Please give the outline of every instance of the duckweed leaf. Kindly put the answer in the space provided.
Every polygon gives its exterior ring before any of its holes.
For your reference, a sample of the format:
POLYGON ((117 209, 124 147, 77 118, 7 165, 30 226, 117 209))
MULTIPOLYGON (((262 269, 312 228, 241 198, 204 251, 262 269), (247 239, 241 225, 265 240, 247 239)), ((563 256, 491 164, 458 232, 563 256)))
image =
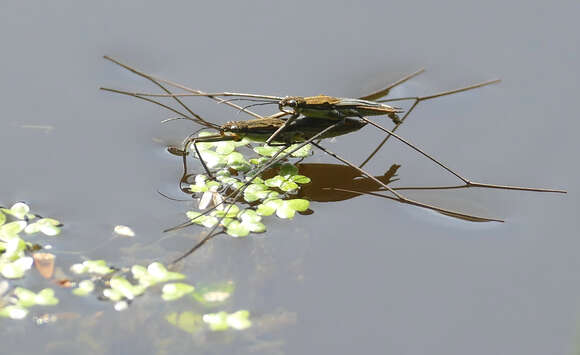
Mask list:
MULTIPOLYGON (((216 153, 223 155, 228 155, 234 151, 236 147, 236 145, 231 141, 222 141, 220 142, 215 142, 214 145, 216 148, 216 153)), ((243 160, 243 155, 242 158, 243 160)))
POLYGON ((206 284, 198 285, 195 290, 193 294, 193 298, 204 305, 209 306, 213 306, 221 304, 227 300, 231 296, 235 289, 235 284, 231 281, 227 281, 229 282, 225 282, 214 284, 206 284))
POLYGON ((80 296, 85 296, 93 292, 95 288, 93 281, 89 280, 84 280, 80 282, 79 281, 78 287, 71 292, 75 295, 80 296))
POLYGON ((26 317, 29 311, 25 308, 17 305, 12 305, 1 308, 0 309, 0 317, 10 318, 15 320, 22 319, 26 317))
POLYGON ((295 165, 286 163, 281 166, 279 173, 279 175, 284 177, 287 178, 291 176, 295 175, 298 173, 298 169, 295 165))
POLYGON ((272 187, 279 187, 286 181, 283 176, 278 175, 274 177, 266 180, 265 183, 267 186, 272 187))
POLYGON ((217 168, 226 166, 227 162, 226 157, 215 152, 210 150, 202 150, 204 151, 200 151, 201 157, 206 164, 209 169, 217 168))
POLYGON ((128 280, 123 277, 119 276, 115 276, 111 278, 110 283, 111 289, 117 292, 126 298, 130 300, 134 299, 137 296, 141 295, 145 291, 145 287, 141 285, 132 285, 128 280))
POLYGON ((246 310, 241 310, 234 313, 228 315, 226 321, 229 326, 234 329, 239 330, 243 330, 248 328, 251 326, 251 322, 249 319, 250 313, 246 310))
POLYGON ((210 214, 216 217, 228 217, 233 218, 231 217, 236 217, 240 210, 238 206, 234 204, 227 204, 223 205, 223 209, 221 209, 215 210, 210 214))
POLYGON ((242 310, 231 314, 224 312, 212 313, 203 315, 202 320, 207 323, 212 331, 221 331, 226 330, 230 327, 237 330, 241 330, 246 329, 252 325, 249 319, 249 311, 242 310))
POLYGON ((162 291, 162 296, 163 300, 168 301, 172 301, 180 298, 187 294, 188 294, 194 291, 194 287, 188 284, 184 283, 168 283, 163 286, 162 291))
POLYGON ((299 184, 306 184, 311 182, 311 180, 310 178, 303 175, 295 175, 290 177, 290 181, 292 181, 299 184))
POLYGON ((280 189, 283 191, 287 192, 292 191, 298 189, 299 185, 294 182, 290 181, 285 181, 280 185, 280 189))
POLYGON ((90 273, 101 275, 105 275, 115 271, 107 265, 105 260, 88 260, 80 264, 74 264, 69 268, 72 272, 77 274, 90 273))
POLYGON ((260 155, 267 157, 271 157, 277 153, 280 149, 279 147, 264 145, 265 146, 258 147, 254 147, 253 150, 260 155))
MULTIPOLYGON (((312 150, 312 145, 308 144, 291 154, 292 157, 297 158, 304 158, 310 155, 310 151, 312 150)), ((285 150, 289 152, 297 147, 298 147, 298 143, 290 146, 291 147, 285 150)))
POLYGON ((212 331, 223 331, 229 328, 227 321, 228 314, 224 311, 216 313, 212 313, 203 315, 202 320, 207 323, 212 331))
POLYGON ((213 216, 203 215, 201 213, 194 211, 190 211, 186 212, 186 214, 189 219, 192 220, 193 223, 205 226, 206 228, 210 228, 217 224, 218 220, 217 218, 213 216))
POLYGON ((14 279, 23 277, 26 271, 30 269, 33 263, 33 259, 30 257, 22 257, 10 263, 6 263, 0 262, 0 272, 3 277, 10 279, 14 279))
POLYGON ((27 308, 36 305, 40 305, 49 306, 58 304, 59 300, 54 296, 54 290, 47 288, 43 289, 37 294, 27 289, 21 287, 17 287, 14 291, 14 293, 18 299, 17 305, 27 308))
POLYGON ((17 202, 8 210, 4 209, 4 212, 6 212, 14 217, 18 219, 24 219, 28 214, 30 210, 29 206, 26 204, 22 202, 17 202))
POLYGON ((310 201, 303 199, 293 199, 285 201, 290 207, 297 211, 302 212, 303 212, 309 209, 310 201))
POLYGON ((256 211, 257 213, 258 214, 262 216, 268 216, 272 215, 276 211, 276 207, 270 205, 262 204, 258 206, 256 211))
POLYGON ((27 224, 25 221, 14 221, 1 225, 0 228, 0 239, 7 241, 7 240, 15 238, 22 230, 24 230, 27 224))
POLYGON ((156 283, 184 279, 185 275, 176 272, 172 272, 167 270, 164 265, 158 262, 153 262, 148 266, 146 270, 143 266, 137 265, 133 266, 131 270, 135 278, 139 280, 140 284, 148 286, 152 285, 156 283))
POLYGON ((202 317, 201 315, 190 311, 180 313, 174 312, 166 316, 166 320, 171 324, 189 333, 193 333, 199 330, 203 324, 202 317))
POLYGON ((24 256, 24 251, 26 248, 26 242, 20 238, 16 237, 8 241, 5 245, 5 251, 0 258, 3 260, 10 261, 14 261, 24 256))
POLYGON ((123 294, 119 291, 114 289, 108 288, 103 290, 103 295, 107 298, 114 302, 120 301, 123 297, 123 294))
POLYGON ((236 220, 230 222, 227 226, 226 233, 231 236, 234 237, 243 237, 247 236, 250 232, 250 229, 248 225, 243 223, 236 220))

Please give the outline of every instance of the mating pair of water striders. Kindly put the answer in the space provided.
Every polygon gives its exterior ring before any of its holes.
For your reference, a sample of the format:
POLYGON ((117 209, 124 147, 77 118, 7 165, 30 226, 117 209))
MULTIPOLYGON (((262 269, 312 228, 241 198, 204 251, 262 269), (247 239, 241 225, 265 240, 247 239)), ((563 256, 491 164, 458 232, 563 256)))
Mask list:
MULTIPOLYGON (((192 89, 180 84, 146 74, 106 56, 105 58, 151 81, 163 90, 164 94, 138 93, 106 88, 101 89, 131 96, 157 104, 179 115, 179 119, 189 119, 207 128, 219 131, 214 135, 199 137, 189 137, 184 143, 184 152, 188 152, 188 147, 192 144, 197 151, 196 143, 230 140, 238 141, 245 137, 272 145, 281 145, 281 149, 265 164, 251 175, 249 181, 228 195, 223 201, 236 201, 254 178, 295 151, 310 143, 331 156, 367 176, 393 195, 384 197, 408 204, 432 210, 455 217, 479 222, 488 221, 504 222, 500 219, 483 217, 452 210, 410 199, 361 168, 366 162, 359 167, 320 145, 321 139, 343 135, 356 131, 369 124, 386 133, 386 137, 369 159, 374 155, 391 136, 412 148, 462 181, 462 185, 431 187, 427 189, 453 189, 474 187, 556 193, 566 193, 562 190, 490 184, 473 181, 451 169, 429 154, 399 135, 394 133, 420 102, 485 86, 499 82, 494 80, 422 97, 408 97, 388 99, 381 99, 389 94, 390 90, 423 72, 423 69, 408 75, 382 89, 359 98, 339 98, 323 95, 309 97, 291 96, 286 97, 228 92, 207 93, 199 90, 192 89), (222 126, 209 122, 192 111, 183 103, 182 98, 190 96, 204 96, 253 116, 250 120, 228 122, 222 126), (264 117, 249 110, 251 106, 276 104, 280 112, 264 117), (396 126, 390 130, 368 119, 367 116, 380 116, 387 115, 396 126), (412 101, 411 106, 406 112, 384 103, 397 101, 412 101), (173 99, 185 112, 153 99, 164 97, 173 99), (249 101, 253 103, 243 107, 234 101, 249 101), (173 93, 168 87, 184 90, 184 93, 173 93), (301 143, 289 152, 285 150, 289 145, 301 143)), ((211 172, 200 158, 205 171, 211 176, 211 172)), ((193 224, 191 221, 177 227, 193 224)))

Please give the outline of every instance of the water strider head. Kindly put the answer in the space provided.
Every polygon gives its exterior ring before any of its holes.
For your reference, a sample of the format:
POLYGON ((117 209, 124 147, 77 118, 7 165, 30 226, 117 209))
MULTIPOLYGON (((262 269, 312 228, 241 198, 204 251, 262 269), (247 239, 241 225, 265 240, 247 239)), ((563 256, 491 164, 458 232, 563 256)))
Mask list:
POLYGON ((278 105, 280 111, 293 115, 301 113, 301 109, 306 103, 305 97, 293 96, 288 96, 279 101, 278 105))

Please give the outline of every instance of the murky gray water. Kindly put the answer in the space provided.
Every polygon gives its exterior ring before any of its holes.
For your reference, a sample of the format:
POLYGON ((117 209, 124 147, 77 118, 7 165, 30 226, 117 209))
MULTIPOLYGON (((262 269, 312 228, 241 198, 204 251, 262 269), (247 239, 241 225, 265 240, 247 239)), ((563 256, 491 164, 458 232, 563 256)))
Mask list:
MULTIPOLYGON (((161 303, 148 296, 137 299, 127 311, 116 313, 108 303, 61 294, 57 312, 77 312, 81 317, 36 327, 31 320, 1 320, 2 348, 7 352, 142 354, 198 352, 205 353, 252 353, 533 354, 563 354, 575 352, 580 298, 578 166, 576 157, 579 122, 575 106, 579 79, 578 2, 429 2, 374 3, 310 2, 162 3, 70 2, 37 2, 5 3, 0 14, 2 40, 0 145, 3 155, 0 201, 5 205, 24 199, 40 214, 57 217, 67 225, 61 238, 53 243, 61 268, 84 258, 104 258, 117 265, 170 260, 199 238, 196 227, 168 236, 160 231, 181 221, 189 204, 163 199, 156 190, 182 198, 177 187, 181 166, 164 148, 179 142, 195 128, 188 122, 158 123, 172 115, 153 105, 98 91, 99 86, 152 91, 147 82, 101 59, 105 53, 151 73, 208 91, 226 90, 284 95, 313 95, 360 96, 423 66, 427 72, 392 92, 392 96, 424 95, 500 76, 502 84, 421 104, 398 132, 476 181, 567 189, 567 195, 481 190, 414 192, 409 196, 451 208, 506 219, 506 223, 478 224, 459 221, 413 207, 366 195, 334 203, 312 203, 314 214, 272 224, 267 234, 242 239, 216 238, 186 262, 183 269, 193 283, 233 280, 237 288, 226 310, 250 309, 255 326, 245 331, 191 335, 170 325, 165 319, 168 313, 188 311, 191 302, 161 303), (115 224, 130 224, 138 234, 133 240, 117 239, 92 252, 109 238, 115 224), (79 256, 64 251, 88 251, 79 256)), ((395 163, 400 164, 399 177, 404 185, 454 183, 453 177, 393 140, 366 167, 379 176, 395 163)), ((361 162, 381 139, 381 133, 369 127, 325 145, 355 162, 361 162)), ((187 100, 195 111, 218 124, 243 116, 203 98, 187 100)), ((309 163, 332 162, 317 152, 309 163)), ((32 287, 40 278, 25 283, 32 287)))

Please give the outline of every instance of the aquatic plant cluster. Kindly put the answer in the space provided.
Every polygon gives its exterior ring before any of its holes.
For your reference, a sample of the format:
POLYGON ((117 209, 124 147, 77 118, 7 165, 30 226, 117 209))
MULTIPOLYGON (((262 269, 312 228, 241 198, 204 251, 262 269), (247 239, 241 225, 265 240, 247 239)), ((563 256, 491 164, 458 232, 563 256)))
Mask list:
POLYGON ((44 253, 34 253, 44 247, 33 243, 23 238, 21 234, 29 235, 38 234, 50 237, 60 235, 62 223, 52 218, 44 218, 30 212, 29 206, 20 202, 15 204, 10 208, 0 208, 0 275, 5 279, 0 282, 0 317, 19 319, 25 318, 29 312, 29 308, 33 306, 52 306, 58 304, 59 300, 55 297, 53 289, 49 288, 42 289, 37 293, 28 289, 14 285, 12 280, 23 278, 35 263, 42 263, 44 253))
MULTIPOLYGON (((33 306, 54 306, 60 303, 53 288, 45 288, 36 292, 18 285, 19 281, 35 270, 45 278, 62 288, 71 289, 72 294, 79 296, 94 296, 101 300, 111 301, 117 311, 125 310, 130 303, 150 289, 160 291, 162 301, 173 301, 186 297, 206 309, 214 309, 225 303, 231 296, 235 288, 232 281, 195 286, 185 282, 186 275, 176 272, 170 271, 161 262, 152 262, 148 266, 136 265, 125 268, 119 268, 108 265, 105 260, 88 260, 69 266, 70 273, 79 276, 59 279, 54 278, 55 255, 47 252, 52 248, 49 244, 39 245, 26 240, 22 235, 43 235, 47 237, 54 237, 60 234, 63 226, 58 220, 47 218, 31 213, 28 204, 20 202, 9 208, 0 208, 0 274, 3 279, 0 283, 0 317, 15 319, 25 319, 33 306)), ((250 313, 246 310, 240 310, 230 313, 220 311, 213 313, 188 311, 180 313, 174 312, 165 316, 169 323, 189 332, 202 330, 219 331, 230 329, 242 330, 251 326, 250 313), (196 320, 193 325, 192 319, 196 320)))
MULTIPOLYGON (((292 198, 299 192, 301 185, 309 183, 311 178, 300 174, 296 165, 289 162, 275 164, 272 168, 277 174, 269 178, 253 177, 265 163, 269 163, 271 159, 281 148, 267 145, 253 147, 250 140, 244 139, 239 142, 229 141, 197 143, 198 156, 212 172, 213 179, 204 174, 195 175, 194 183, 189 185, 188 190, 200 198, 199 211, 186 211, 187 217, 195 224, 211 228, 219 224, 224 228, 224 232, 233 237, 244 237, 251 233, 260 233, 267 230, 262 218, 273 215, 285 219, 292 219, 297 212, 305 212, 310 208, 310 202, 305 199, 292 198), (241 198, 236 201, 224 201, 224 195, 229 192, 231 196, 246 184, 241 198), (248 159, 237 150, 244 147, 251 147, 256 156, 248 159), (200 212, 210 207, 212 212, 200 212)), ((311 145, 307 145, 290 155, 287 159, 301 159, 311 154, 311 145)), ((284 149, 285 153, 295 149, 297 144, 284 149)), ((195 147, 191 146, 191 151, 195 153, 195 147)), ((205 136, 202 131, 201 137, 205 136)))

